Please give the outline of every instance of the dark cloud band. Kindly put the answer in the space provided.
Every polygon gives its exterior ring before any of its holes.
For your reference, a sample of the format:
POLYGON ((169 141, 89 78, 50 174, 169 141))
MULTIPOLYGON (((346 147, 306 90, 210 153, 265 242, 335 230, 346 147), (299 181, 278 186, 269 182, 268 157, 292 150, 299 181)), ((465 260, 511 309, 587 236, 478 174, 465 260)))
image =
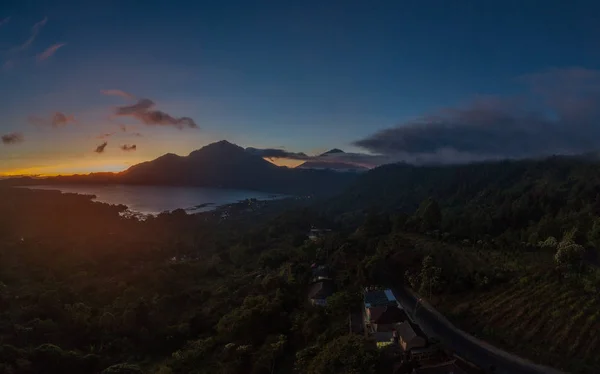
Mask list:
POLYGON ((468 162, 487 159, 524 158, 560 154, 573 154, 597 150, 600 146, 600 71, 574 68, 562 70, 551 70, 543 73, 527 76, 522 79, 532 88, 531 93, 519 97, 478 100, 465 107, 447 109, 376 133, 353 143, 371 152, 384 155, 395 161, 422 162, 468 162))

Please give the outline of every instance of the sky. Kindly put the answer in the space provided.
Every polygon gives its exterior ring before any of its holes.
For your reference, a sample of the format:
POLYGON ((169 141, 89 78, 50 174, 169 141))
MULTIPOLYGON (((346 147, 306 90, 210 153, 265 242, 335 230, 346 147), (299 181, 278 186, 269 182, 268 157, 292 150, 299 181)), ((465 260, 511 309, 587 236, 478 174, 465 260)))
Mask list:
POLYGON ((518 158, 560 153, 576 153, 596 150, 600 145, 600 10, 597 1, 485 1, 477 0, 335 1, 76 1, 4 0, 0 4, 0 175, 79 173, 122 170, 131 165, 169 152, 184 155, 209 143, 223 139, 270 154, 280 154, 279 164, 294 165, 334 147, 345 150, 348 160, 370 166, 397 161, 454 163, 485 159, 518 158))

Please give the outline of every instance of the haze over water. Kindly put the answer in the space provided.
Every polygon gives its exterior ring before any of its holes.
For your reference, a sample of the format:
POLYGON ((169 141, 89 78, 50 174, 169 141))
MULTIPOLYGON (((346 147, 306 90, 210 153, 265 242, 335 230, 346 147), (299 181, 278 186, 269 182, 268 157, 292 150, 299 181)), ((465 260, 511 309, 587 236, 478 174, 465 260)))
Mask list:
POLYGON ((45 186, 28 186, 27 188, 35 189, 58 190, 65 193, 73 193, 96 196, 95 201, 116 205, 121 204, 125 205, 133 212, 145 214, 157 214, 164 211, 170 211, 181 208, 193 213, 211 210, 219 206, 234 203, 246 199, 269 200, 284 197, 280 195, 263 192, 243 190, 190 187, 154 186, 108 185, 99 186, 89 185, 59 185, 45 186), (205 203, 210 205, 197 208, 205 203))

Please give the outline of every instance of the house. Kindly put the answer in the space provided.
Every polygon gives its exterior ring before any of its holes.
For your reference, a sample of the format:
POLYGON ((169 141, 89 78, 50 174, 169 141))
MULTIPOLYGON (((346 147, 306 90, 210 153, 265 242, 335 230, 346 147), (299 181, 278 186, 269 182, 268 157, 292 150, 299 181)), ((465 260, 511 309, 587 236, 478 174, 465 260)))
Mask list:
POLYGON ((365 309, 377 306, 398 305, 398 303, 393 293, 390 289, 372 289, 366 288, 364 295, 364 301, 365 309))
POLYGON ((310 288, 308 293, 308 297, 310 301, 313 305, 321 306, 325 306, 327 304, 326 299, 333 294, 335 290, 335 286, 332 280, 323 280, 312 284, 310 288))
POLYGON ((396 324, 407 321, 408 317, 404 310, 395 305, 390 305, 386 306, 376 306, 366 309, 366 322, 368 329, 374 332, 392 332, 396 324))
POLYGON ((417 325, 414 324, 407 320, 407 321, 401 323, 396 325, 396 329, 398 334, 399 340, 400 345, 404 351, 409 351, 414 348, 421 348, 427 346, 427 339, 426 337, 417 325))
POLYGON ((400 308, 398 303, 391 290, 387 289, 366 288, 364 295, 364 307, 363 314, 365 329, 372 339, 376 341, 378 347, 382 347, 391 344, 393 337, 393 330, 395 324, 406 321, 408 318, 404 310, 400 308))

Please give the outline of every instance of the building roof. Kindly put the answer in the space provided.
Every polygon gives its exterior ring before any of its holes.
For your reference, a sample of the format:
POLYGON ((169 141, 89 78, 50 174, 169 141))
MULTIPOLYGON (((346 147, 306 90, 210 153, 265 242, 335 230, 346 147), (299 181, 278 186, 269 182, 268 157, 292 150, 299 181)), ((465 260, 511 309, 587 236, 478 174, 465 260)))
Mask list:
POLYGON ((401 309, 394 305, 390 305, 388 306, 379 306, 368 308, 369 315, 369 319, 372 323, 379 324, 391 324, 403 322, 409 319, 403 309, 401 309))
POLYGON ((334 293, 335 288, 333 282, 328 280, 322 280, 324 281, 317 282, 312 285, 309 290, 308 297, 311 299, 324 299, 330 296, 334 293))
POLYGON ((375 306, 383 306, 392 304, 397 306, 397 302, 391 290, 376 290, 372 291, 367 291, 364 295, 364 299, 365 307, 368 308, 375 306))
POLYGON ((409 342, 417 337, 421 337, 427 339, 418 326, 409 322, 407 319, 405 322, 400 323, 396 325, 396 329, 399 335, 404 341, 409 342))

